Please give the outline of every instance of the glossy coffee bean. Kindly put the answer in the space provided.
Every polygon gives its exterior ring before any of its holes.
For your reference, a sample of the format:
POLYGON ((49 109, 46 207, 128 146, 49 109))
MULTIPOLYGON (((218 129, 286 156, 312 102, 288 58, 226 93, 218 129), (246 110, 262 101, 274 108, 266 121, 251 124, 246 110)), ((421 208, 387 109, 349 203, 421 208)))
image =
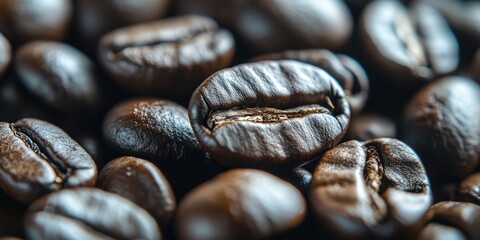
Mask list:
POLYGON ((106 141, 113 149, 125 155, 135 156, 147 159, 170 164, 182 161, 201 158, 203 154, 193 132, 189 122, 187 110, 182 106, 171 101, 159 99, 147 98, 143 99, 137 99, 121 102, 108 112, 104 120, 103 127, 103 134, 106 141))
POLYGON ((446 21, 435 9, 425 4, 417 3, 408 8, 398 1, 377 0, 370 3, 362 14, 361 27, 361 32, 365 50, 370 60, 376 64, 378 70, 382 71, 387 76, 385 80, 390 80, 393 85, 405 88, 411 88, 420 86, 430 81, 438 76, 450 73, 456 69, 459 61, 459 53, 458 44, 454 35, 446 21))
POLYGON ((229 167, 280 168, 293 168, 314 159, 339 142, 346 130, 350 116, 349 107, 343 91, 337 82, 323 70, 308 64, 288 60, 244 64, 217 72, 210 77, 194 92, 189 105, 189 115, 193 130, 202 147, 206 151, 216 160, 229 167))
POLYGON ((142 159, 131 157, 120 157, 109 162, 100 172, 97 182, 97 187, 103 190, 117 194, 128 199, 149 212, 160 224, 168 224, 173 218, 176 207, 176 201, 172 190, 168 181, 159 169, 151 163, 142 159))
POLYGON ((208 76, 218 70, 228 66, 233 56, 234 48, 234 40, 231 34, 226 30, 219 28, 215 22, 209 18, 198 16, 190 15, 172 18, 121 28, 109 33, 102 38, 99 47, 99 57, 102 64, 115 81, 127 89, 143 92, 158 93, 173 95, 189 95, 208 76))
POLYGON ((393 120, 379 115, 373 114, 364 114, 366 115, 353 116, 348 129, 345 138, 349 140, 353 140, 366 141, 370 139, 387 137, 388 138, 396 138, 397 136, 396 124, 393 120))
POLYGON ((115 194, 92 188, 65 189, 64 190, 50 194, 34 202, 30 207, 24 221, 27 238, 32 240, 37 239, 149 239, 156 240, 161 239, 161 234, 155 220, 144 210, 126 199, 115 194))
POLYGON ((442 202, 433 205, 430 209, 430 213, 432 216, 429 224, 422 230, 417 239, 460 239, 480 239, 480 231, 478 227, 480 223, 480 206, 471 203, 467 203, 448 201, 442 202), (449 236, 449 238, 445 237, 449 236))
POLYGON ((479 163, 480 157, 480 122, 478 118, 480 114, 480 86, 471 79, 457 76, 441 78, 420 90, 411 100, 404 113, 402 139, 418 153, 422 159, 433 182, 446 182, 450 180, 459 180, 471 173, 479 163))
POLYGON ((83 0, 75 2, 76 14, 75 18, 76 28, 76 37, 78 37, 79 44, 84 47, 87 52, 94 51, 101 36, 110 31, 116 28, 139 23, 151 21, 158 19, 166 14, 170 4, 171 0, 105 0, 101 1, 93 0, 83 0))
POLYGON ((66 38, 68 28, 73 12, 73 5, 71 1, 61 0, 2 0, 0 3, 0 31, 15 45, 34 40, 51 40, 60 41, 66 38))
POLYGON ((265 239, 276 235, 294 228, 302 222, 306 213, 306 203, 300 192, 290 184, 272 175, 259 170, 247 169, 239 169, 226 172, 203 184, 189 193, 181 202, 178 211, 176 222, 176 229, 180 240, 200 239, 265 239))
POLYGON ((15 55, 15 68, 18 76, 27 89, 33 94, 37 96, 53 108, 71 113, 78 113, 84 110, 91 110, 96 108, 99 103, 99 92, 98 81, 92 61, 81 52, 70 46, 62 43, 45 41, 35 41, 22 46, 15 55))
POLYGON ((12 198, 23 203, 29 203, 47 192, 57 190, 64 188, 70 188, 82 186, 91 186, 95 185, 97 174, 97 169, 94 162, 84 149, 67 135, 64 131, 53 125, 47 122, 35 119, 23 119, 13 123, 0 123, 0 187, 12 198))
POLYGON ((6 38, 0 33, 0 81, 2 80, 2 76, 3 74, 6 70, 10 63, 12 56, 12 52, 10 44, 6 38))
POLYGON ((352 114, 360 112, 363 108, 367 100, 369 89, 369 82, 366 74, 362 67, 357 61, 350 57, 342 54, 335 54, 328 50, 314 49, 310 49, 308 50, 293 50, 277 53, 267 54, 254 58, 254 61, 287 59, 300 61, 320 67, 335 78, 340 84, 344 90, 351 109, 352 114))
POLYGON ((403 239, 413 235, 426 221, 425 215, 432 201, 430 186, 426 173, 420 160, 413 150, 399 140, 386 138, 380 138, 363 142, 351 141, 340 144, 324 154, 313 174, 313 178, 309 194, 309 198, 313 213, 319 225, 324 226, 335 238, 350 239, 403 239))
POLYGON ((473 203, 477 205, 480 205, 480 173, 476 173, 471 175, 465 178, 460 184, 457 191, 457 199, 460 201, 473 203))

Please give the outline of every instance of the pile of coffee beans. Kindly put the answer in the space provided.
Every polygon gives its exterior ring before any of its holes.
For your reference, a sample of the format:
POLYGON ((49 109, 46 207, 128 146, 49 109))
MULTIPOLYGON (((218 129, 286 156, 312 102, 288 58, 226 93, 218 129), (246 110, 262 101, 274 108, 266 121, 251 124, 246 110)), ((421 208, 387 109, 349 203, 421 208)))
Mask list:
POLYGON ((480 1, 471 0, 108 0, 0 0, 0 239, 177 239, 181 240, 268 239, 470 239, 480 239, 480 1))

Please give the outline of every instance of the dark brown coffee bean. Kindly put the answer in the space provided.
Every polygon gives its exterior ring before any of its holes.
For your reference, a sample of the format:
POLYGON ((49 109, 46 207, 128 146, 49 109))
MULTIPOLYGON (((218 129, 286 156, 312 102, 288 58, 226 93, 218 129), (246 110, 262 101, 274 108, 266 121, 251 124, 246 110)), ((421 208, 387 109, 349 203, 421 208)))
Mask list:
POLYGON ((103 190, 117 194, 128 199, 149 212, 160 224, 168 224, 173 218, 176 206, 176 201, 172 190, 169 183, 160 170, 153 164, 145 160, 132 157, 120 157, 109 162, 100 172, 97 182, 97 186, 103 190))
POLYGON ((146 211, 124 198, 117 195, 92 188, 80 188, 64 190, 50 194, 34 202, 30 207, 25 220, 25 228, 28 239, 148 239, 157 240, 161 239, 161 234, 155 221, 146 211))
POLYGON ((306 196, 312 180, 312 174, 304 168, 299 167, 293 169, 279 172, 275 172, 275 175, 290 183, 294 186, 300 191, 301 191, 304 196, 306 196))
POLYGON ((58 0, 2 0, 0 3, 0 31, 11 41, 13 45, 18 45, 25 42, 35 40, 54 40, 59 41, 65 39, 70 21, 73 11, 72 1, 58 0))
POLYGON ((458 229, 457 228, 446 225, 435 223, 429 223, 426 227, 425 226, 416 238, 418 240, 467 240, 466 236, 458 229))
POLYGON ((269 61, 241 65, 217 72, 207 79, 193 94, 189 108, 189 114, 194 133, 202 146, 213 158, 230 167, 279 168, 293 168, 320 156, 324 151, 336 145, 345 133, 350 116, 349 107, 342 89, 331 76, 319 68, 307 64, 289 60, 269 61))
POLYGON ((0 123, 0 185, 9 196, 23 203, 29 203, 47 192, 67 188, 83 186, 94 186, 97 175, 97 169, 94 162, 85 150, 73 140, 63 131, 57 127, 49 123, 35 119, 23 119, 13 123, 0 123))
POLYGON ((427 176, 420 160, 413 150, 399 140, 386 138, 380 138, 363 142, 351 141, 340 144, 324 154, 313 174, 313 178, 309 194, 310 203, 313 209, 313 213, 319 223, 327 228, 335 238, 350 239, 388 239, 395 238, 402 239, 412 235, 427 221, 425 216, 432 201, 431 192, 427 176))
POLYGON ((379 115, 369 114, 354 116, 350 122, 349 127, 345 136, 345 139, 350 140, 354 140, 365 141, 370 139, 386 137, 389 138, 396 138, 397 134, 396 125, 394 121, 388 118, 379 115))
POLYGON ((94 66, 91 60, 87 58, 84 54, 70 46, 62 43, 42 41, 35 41, 27 44, 21 47, 16 54, 15 59, 15 66, 17 74, 27 89, 52 107, 67 112, 74 113, 78 113, 83 110, 90 110, 95 109, 98 105, 99 92, 97 78, 94 71, 94 66))
POLYGON ((412 98, 405 111, 403 126, 402 139, 418 153, 422 159, 432 180, 436 182, 446 182, 450 180, 459 180, 471 173, 480 162, 480 122, 478 118, 480 114, 480 86, 475 82, 467 78, 456 76, 451 76, 436 81, 422 89, 412 98))
POLYGON ((3 79, 1 78, 3 74, 9 65, 12 57, 12 52, 10 44, 6 38, 0 33, 0 77, 0 81, 3 79))
POLYGON ((294 228, 302 222, 306 214, 306 203, 300 192, 290 184, 272 175, 262 171, 250 169, 231 170, 218 176, 195 189, 182 200, 179 207, 176 222, 176 229, 180 240, 199 239, 265 239, 294 228))
POLYGON ((393 85, 405 88, 417 87, 441 75, 450 73, 456 69, 459 61, 459 51, 455 36, 444 19, 434 8, 421 3, 414 4, 409 10, 400 1, 375 1, 368 5, 362 15, 361 31, 366 53, 373 62, 378 66, 378 70, 384 72, 393 85))
POLYGON ((369 88, 369 83, 367 75, 359 63, 350 57, 340 54, 334 54, 328 50, 312 49, 307 50, 294 50, 271 54, 266 54, 252 59, 255 61, 288 59, 295 60, 311 64, 320 67, 335 78, 340 84, 344 90, 351 109, 352 114, 360 112, 365 104, 368 96, 369 88))
POLYGON ((234 48, 234 40, 231 34, 226 30, 220 29, 214 21, 207 17, 193 16, 182 16, 118 29, 104 36, 99 44, 99 57, 102 64, 112 77, 121 85, 129 89, 144 92, 151 92, 173 95, 177 94, 188 95, 207 77, 214 72, 228 66, 233 56, 234 48))
POLYGON ((480 205, 480 173, 476 173, 471 175, 464 179, 460 184, 457 193, 457 199, 460 201, 469 202, 473 203, 477 205, 480 205))

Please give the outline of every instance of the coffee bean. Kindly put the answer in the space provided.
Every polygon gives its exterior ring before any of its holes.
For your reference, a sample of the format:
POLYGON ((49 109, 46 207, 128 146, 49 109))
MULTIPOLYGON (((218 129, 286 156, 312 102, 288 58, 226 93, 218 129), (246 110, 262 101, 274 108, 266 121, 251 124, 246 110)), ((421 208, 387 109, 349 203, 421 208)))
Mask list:
POLYGON ((361 26, 361 31, 365 52, 372 61, 378 66, 377 71, 384 72, 391 84, 405 89, 410 88, 416 88, 439 76, 453 72, 457 67, 459 60, 458 44, 453 33, 445 20, 435 9, 425 4, 417 3, 407 9, 400 1, 374 1, 368 5, 362 15, 361 26))
POLYGON ((101 171, 97 181, 97 185, 100 189, 117 194, 128 199, 149 212, 160 224, 169 224, 173 218, 176 206, 176 201, 172 190, 169 183, 160 170, 153 164, 145 160, 132 157, 120 157, 109 162, 101 171))
POLYGON ((290 169, 286 171, 276 172, 275 173, 277 176, 290 183, 294 186, 300 191, 301 191, 304 196, 306 196, 312 180, 312 174, 304 168, 298 167, 299 168, 290 169))
POLYGON ((480 205, 480 173, 476 173, 471 175, 464 179, 461 183, 458 189, 457 196, 458 201, 469 202, 479 205, 480 205))
POLYGON ((306 215, 306 203, 300 192, 290 184, 272 175, 262 171, 250 169, 239 169, 226 172, 207 182, 190 192, 181 202, 178 211, 176 222, 176 228, 179 239, 185 240, 190 239, 265 239, 276 235, 294 228, 300 224, 306 215))
POLYGON ((403 123, 402 139, 420 155, 427 169, 429 175, 434 182, 446 182, 450 180, 459 180, 471 173, 480 162, 480 122, 477 118, 480 114, 480 86, 475 82, 467 78, 456 76, 451 76, 440 79, 420 90, 411 100, 405 111, 403 123))
POLYGON ((335 238, 352 239, 375 239, 406 238, 413 235, 426 221, 425 215, 432 201, 431 192, 427 176, 420 160, 413 150, 399 140, 386 138, 380 138, 363 142, 351 141, 340 144, 326 152, 322 157, 313 174, 313 178, 309 194, 309 198, 313 213, 319 224, 326 227, 335 238))
POLYGON ((67 112, 72 113, 79 112, 83 110, 92 110, 99 106, 99 89, 97 79, 92 61, 79 51, 68 45, 56 42, 36 41, 27 44, 21 47, 16 54, 15 59, 15 69, 22 82, 30 92, 37 96, 52 107, 67 112))
POLYGON ((397 137, 397 133, 396 126, 395 122, 391 119, 379 115, 373 114, 366 114, 364 115, 354 116, 351 121, 347 132, 344 138, 348 140, 353 140, 366 141, 370 139, 386 137, 389 138, 393 138, 397 137))
POLYGON ((202 152, 189 123, 187 110, 182 106, 174 102, 166 100, 149 98, 143 99, 136 99, 120 103, 109 111, 105 118, 103 126, 103 134, 106 141, 110 146, 122 154, 135 156, 148 159, 157 162, 172 163, 189 160, 202 158, 202 152))
POLYGON ((92 188, 80 188, 64 190, 50 194, 34 202, 30 207, 25 219, 26 236, 30 239, 149 239, 156 240, 161 239, 161 234, 155 221, 146 211, 129 201, 117 195, 92 188))
POLYGON ((94 162, 84 149, 74 141, 63 131, 50 123, 35 119, 23 119, 13 123, 0 123, 0 185, 9 196, 22 203, 29 203, 47 192, 67 188, 83 186, 91 186, 95 185, 97 174, 97 169, 94 162))
POLYGON ((425 226, 416 238, 418 240, 467 240, 466 236, 458 229, 457 228, 446 225, 435 223, 429 223, 426 227, 425 226))
POLYGON ((0 33, 0 53, 2 53, 0 56, 0 81, 3 79, 1 78, 3 74, 6 70, 10 63, 12 56, 11 57, 12 51, 11 53, 11 48, 10 44, 6 38, 0 33))
POLYGON ((346 131, 350 115, 349 107, 342 89, 334 79, 324 71, 311 65, 289 60, 244 64, 217 72, 207 79, 193 94, 189 107, 189 115, 193 130, 203 149, 215 159, 228 167, 283 168, 293 168, 319 157, 324 151, 338 143, 346 131))
POLYGON ((2 0, 0 3, 0 31, 10 40, 13 45, 19 45, 26 42, 34 40, 52 40, 59 41, 65 39, 70 21, 73 13, 72 1, 58 0, 2 0))
POLYGON ((188 95, 207 77, 214 72, 228 66, 232 58, 234 50, 234 41, 232 35, 226 30, 220 29, 214 21, 206 17, 196 16, 191 15, 172 18, 157 21, 118 29, 104 36, 101 40, 99 47, 99 59, 112 78, 125 88, 142 92, 159 93, 173 95, 188 95))
POLYGON ((287 59, 300 61, 320 67, 335 78, 340 84, 344 90, 351 109, 352 114, 360 112, 365 104, 368 96, 369 88, 369 83, 367 75, 360 64, 355 60, 348 56, 341 54, 335 54, 328 50, 316 49, 310 49, 308 50, 294 50, 277 53, 261 55, 253 59, 254 61, 287 59))

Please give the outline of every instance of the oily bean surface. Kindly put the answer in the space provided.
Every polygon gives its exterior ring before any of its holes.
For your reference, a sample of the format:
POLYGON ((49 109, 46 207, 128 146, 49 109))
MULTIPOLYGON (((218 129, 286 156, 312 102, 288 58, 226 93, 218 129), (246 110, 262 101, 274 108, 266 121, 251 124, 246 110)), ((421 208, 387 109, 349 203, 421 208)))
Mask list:
POLYGON ((309 199, 313 209, 313 213, 319 224, 323 225, 334 236, 344 239, 386 239, 412 236, 427 221, 425 216, 432 201, 430 186, 426 173, 420 160, 413 150, 399 140, 386 138, 380 138, 364 142, 350 141, 340 144, 326 152, 322 157, 314 172, 309 194, 309 199))
POLYGON ((26 233, 28 239, 149 239, 156 240, 163 239, 159 229, 154 219, 144 210, 133 203, 120 196, 97 189, 91 188, 79 188, 77 189, 67 189, 47 195, 36 201, 30 206, 24 221, 25 225, 26 233))
POLYGON ((349 107, 343 91, 336 81, 323 70, 307 64, 289 60, 268 61, 245 64, 219 71, 204 81, 194 93, 189 104, 189 115, 193 130, 202 147, 206 151, 216 160, 229 167, 280 168, 292 168, 314 159, 324 151, 338 143, 346 131, 350 115, 349 107))
POLYGON ((26 118, 13 123, 0 123, 0 187, 11 197, 22 203, 29 203, 47 192, 57 190, 82 186, 94 186, 97 175, 97 169, 94 161, 82 147, 67 135, 64 131, 49 123, 39 120, 26 118))
POLYGON ((201 185, 189 193, 181 202, 178 211, 176 222, 176 228, 179 239, 185 240, 190 239, 264 239, 289 230, 299 225, 304 219, 306 212, 306 203, 300 192, 292 185, 268 173, 259 170, 249 169, 238 169, 228 171, 201 185))

